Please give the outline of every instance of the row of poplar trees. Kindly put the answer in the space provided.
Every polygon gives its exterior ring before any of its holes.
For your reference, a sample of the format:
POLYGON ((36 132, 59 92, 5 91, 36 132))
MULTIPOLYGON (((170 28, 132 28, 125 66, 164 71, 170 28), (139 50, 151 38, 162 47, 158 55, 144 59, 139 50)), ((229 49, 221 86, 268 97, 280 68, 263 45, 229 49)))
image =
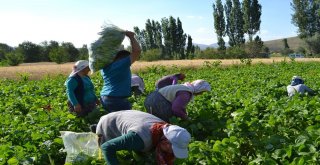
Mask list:
POLYGON ((190 35, 185 34, 182 27, 182 23, 179 18, 175 19, 174 17, 170 16, 169 18, 163 17, 160 22, 148 19, 145 25, 145 29, 140 29, 135 26, 134 31, 137 36, 137 40, 140 42, 143 53, 154 50, 160 50, 158 59, 168 59, 166 60, 175 59, 183 59, 192 58, 191 56, 194 54, 195 48, 192 43, 192 39, 190 35))
POLYGON ((226 50, 224 38, 226 35, 229 39, 228 43, 231 47, 244 45, 245 41, 245 34, 247 34, 249 38, 249 42, 261 42, 260 36, 256 36, 253 41, 253 36, 260 30, 261 16, 261 6, 257 0, 243 0, 241 4, 239 0, 226 0, 224 6, 220 0, 216 0, 213 4, 213 11, 214 23, 215 31, 217 35, 219 50, 226 50))

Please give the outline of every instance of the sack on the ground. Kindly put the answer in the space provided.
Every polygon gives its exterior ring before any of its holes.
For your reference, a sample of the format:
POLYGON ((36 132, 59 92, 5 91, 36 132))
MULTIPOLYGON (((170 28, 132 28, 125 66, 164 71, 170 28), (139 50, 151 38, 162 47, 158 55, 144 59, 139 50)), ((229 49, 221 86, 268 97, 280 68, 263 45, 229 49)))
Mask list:
POLYGON ((122 43, 125 37, 125 31, 114 25, 110 24, 107 24, 102 27, 102 31, 99 33, 100 37, 98 40, 91 44, 91 51, 92 51, 89 55, 89 65, 91 72, 95 72, 103 68, 107 65, 111 63, 114 59, 117 52, 123 49, 122 43))
POLYGON ((94 160, 100 160, 102 159, 101 154, 98 143, 98 139, 97 135, 91 132, 87 132, 79 133, 68 131, 60 131, 64 146, 67 153, 66 160, 65 164, 73 164, 71 165, 78 164, 82 164, 85 162, 89 162, 89 163, 94 160))

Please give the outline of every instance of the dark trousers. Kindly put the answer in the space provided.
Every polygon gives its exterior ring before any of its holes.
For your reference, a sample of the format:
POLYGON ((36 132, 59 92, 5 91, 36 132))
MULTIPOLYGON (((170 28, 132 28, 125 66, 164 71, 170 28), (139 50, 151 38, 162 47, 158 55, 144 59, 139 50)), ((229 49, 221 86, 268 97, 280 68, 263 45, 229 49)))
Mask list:
POLYGON ((107 112, 112 112, 124 110, 130 110, 132 108, 131 104, 128 100, 127 97, 115 97, 105 96, 101 96, 101 102, 105 110, 109 111, 107 112))
POLYGON ((118 137, 110 140, 106 142, 101 145, 101 149, 105 159, 108 165, 118 165, 119 163, 117 159, 116 152, 121 150, 136 151, 140 151, 144 149, 144 143, 143 141, 138 134, 132 131, 129 131, 128 133, 118 137))

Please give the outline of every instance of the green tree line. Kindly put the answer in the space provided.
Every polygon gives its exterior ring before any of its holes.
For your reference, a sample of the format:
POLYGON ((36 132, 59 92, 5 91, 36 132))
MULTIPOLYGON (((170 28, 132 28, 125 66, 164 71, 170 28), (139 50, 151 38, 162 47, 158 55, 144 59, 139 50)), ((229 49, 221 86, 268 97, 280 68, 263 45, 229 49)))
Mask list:
POLYGON ((9 64, 7 65, 15 66, 23 62, 27 63, 40 62, 55 62, 59 64, 67 62, 72 62, 76 61, 80 59, 88 59, 89 55, 88 54, 88 49, 87 45, 84 45, 80 48, 76 48, 73 44, 69 42, 65 42, 59 43, 56 41, 45 41, 40 44, 36 44, 29 41, 25 41, 17 46, 15 48, 3 43, 0 43, 0 61, 2 65, 9 64))

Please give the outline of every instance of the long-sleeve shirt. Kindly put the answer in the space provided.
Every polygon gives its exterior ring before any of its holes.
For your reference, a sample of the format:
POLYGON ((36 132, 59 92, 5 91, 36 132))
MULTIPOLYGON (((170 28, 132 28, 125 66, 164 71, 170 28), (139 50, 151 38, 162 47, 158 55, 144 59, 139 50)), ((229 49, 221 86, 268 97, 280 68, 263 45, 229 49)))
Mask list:
MULTIPOLYGON (((84 103, 88 103, 93 102, 98 99, 97 98, 95 94, 94 86, 90 78, 86 76, 81 77, 81 78, 83 82, 84 90, 84 97, 83 99, 84 103)), ((77 79, 69 77, 66 81, 65 86, 66 84, 66 92, 69 100, 72 104, 74 106, 78 104, 79 104, 79 102, 76 98, 74 91, 78 85, 77 79)))
POLYGON ((191 93, 188 91, 179 91, 178 93, 177 91, 176 98, 173 100, 172 105, 172 111, 174 115, 183 119, 187 119, 188 117, 186 110, 186 107, 187 105, 190 101, 192 97, 191 93))
POLYGON ((161 79, 156 82, 156 88, 159 89, 169 85, 173 85, 177 84, 179 79, 179 75, 177 74, 173 75, 170 75, 162 77, 161 79))
POLYGON ((186 107, 189 101, 191 100, 192 96, 192 90, 186 86, 184 85, 179 84, 175 85, 170 85, 160 89, 159 92, 162 96, 164 96, 170 103, 171 101, 172 106, 171 108, 174 115, 183 118, 181 119, 186 119, 187 117, 186 107))
POLYGON ((306 92, 312 92, 314 91, 305 85, 303 84, 297 84, 299 85, 291 86, 293 85, 288 85, 287 88, 288 96, 291 97, 297 92, 301 94, 304 94, 306 92))
POLYGON ((144 149, 141 151, 145 152, 150 151, 152 148, 152 135, 150 130, 151 126, 155 123, 164 122, 164 121, 153 115, 141 111, 133 110, 125 110, 121 111, 113 112, 101 117, 97 125, 96 132, 96 134, 101 135, 102 135, 101 143, 103 143, 112 139, 123 135, 129 133, 127 132, 132 131, 138 134, 143 141, 144 143, 144 149))

